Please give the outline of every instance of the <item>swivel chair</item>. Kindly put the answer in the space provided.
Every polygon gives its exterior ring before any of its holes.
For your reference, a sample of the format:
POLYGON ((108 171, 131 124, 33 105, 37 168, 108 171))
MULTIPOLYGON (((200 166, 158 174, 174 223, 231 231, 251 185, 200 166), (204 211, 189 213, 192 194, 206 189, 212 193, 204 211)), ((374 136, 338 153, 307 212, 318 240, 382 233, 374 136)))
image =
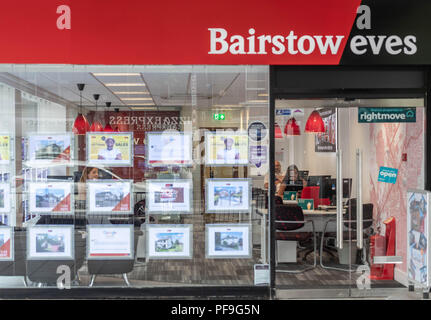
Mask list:
MULTIPOLYGON (((315 268, 317 264, 316 259, 316 237, 314 223, 311 219, 308 221, 304 219, 304 215, 301 207, 295 204, 289 204, 285 205, 275 205, 275 217, 276 241, 305 241, 313 238, 314 264, 302 269, 292 270, 276 269, 276 272, 295 273, 301 273, 315 268), (300 229, 307 223, 311 223, 312 228, 312 232, 296 231, 300 229)), ((278 266, 278 260, 277 262, 277 268, 278 266)))

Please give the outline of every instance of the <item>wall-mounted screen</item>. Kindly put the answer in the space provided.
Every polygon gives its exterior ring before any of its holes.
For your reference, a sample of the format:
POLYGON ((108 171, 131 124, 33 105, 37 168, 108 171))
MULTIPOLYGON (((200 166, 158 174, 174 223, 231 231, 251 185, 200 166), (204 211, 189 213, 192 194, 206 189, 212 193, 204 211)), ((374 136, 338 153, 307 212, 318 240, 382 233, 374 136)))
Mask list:
POLYGON ((27 239, 27 258, 30 259, 42 260, 47 259, 74 259, 74 232, 73 226, 57 225, 37 225, 28 228, 27 239))
POLYGON ((117 225, 113 226, 109 225, 87 225, 87 259, 133 259, 134 254, 133 225, 117 225))
POLYGON ((28 187, 29 203, 29 209, 31 213, 46 214, 73 214, 73 205, 72 207, 73 199, 73 182, 30 182, 28 187))
POLYGON ((87 133, 87 164, 91 166, 97 165, 127 167, 133 165, 133 133, 122 132, 120 133, 103 133, 99 132, 97 133, 87 133))
POLYGON ((184 213, 191 213, 192 209, 192 180, 167 180, 163 179, 155 180, 150 179, 146 181, 146 190, 147 194, 146 201, 147 212, 155 214, 184 213))
POLYGON ((217 165, 221 166, 226 165, 248 165, 249 161, 248 154, 248 137, 247 133, 221 132, 205 132, 205 165, 217 165))
POLYGON ((206 213, 243 213, 250 212, 251 208, 250 202, 251 198, 251 179, 247 178, 235 178, 231 179, 206 179, 206 187, 205 191, 206 195, 206 213))
POLYGON ((32 165, 56 163, 66 164, 70 164, 73 159, 73 136, 70 134, 42 134, 37 133, 33 134, 29 134, 27 138, 28 150, 26 154, 27 158, 27 164, 31 166, 32 165))
POLYGON ((151 224, 147 226, 147 256, 151 259, 183 259, 192 257, 193 240, 192 231, 192 225, 171 225, 151 224))
POLYGON ((247 224, 231 224, 227 225, 223 224, 206 224, 206 258, 251 258, 251 247, 250 226, 247 224))
POLYGON ((146 141, 147 152, 146 156, 147 164, 154 167, 161 166, 192 166, 192 137, 191 133, 166 131, 164 132, 148 132, 146 135, 147 143, 146 141))
POLYGON ((127 214, 131 212, 132 208, 132 180, 95 180, 93 181, 87 181, 87 213, 114 213, 127 214))

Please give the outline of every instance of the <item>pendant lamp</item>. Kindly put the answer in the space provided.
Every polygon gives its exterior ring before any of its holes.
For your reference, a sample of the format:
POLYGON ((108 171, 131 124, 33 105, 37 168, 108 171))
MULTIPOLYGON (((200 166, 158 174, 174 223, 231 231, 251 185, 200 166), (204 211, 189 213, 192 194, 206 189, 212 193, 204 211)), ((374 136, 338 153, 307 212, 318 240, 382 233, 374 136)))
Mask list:
POLYGON ((284 130, 285 135, 292 136, 299 136, 300 134, 300 128, 296 121, 297 120, 293 117, 289 119, 286 124, 284 130))
POLYGON ((84 90, 85 84, 80 83, 78 84, 77 85, 78 89, 80 92, 80 112, 75 120, 72 130, 74 134, 81 135, 83 135, 87 133, 90 129, 90 125, 86 117, 83 115, 82 110, 82 91, 84 90))
POLYGON ((275 133, 275 138, 278 139, 282 139, 283 137, 281 129, 277 122, 276 121, 274 125, 275 133))
POLYGON ((94 94, 93 96, 96 102, 96 109, 94 117, 94 120, 90 128, 90 131, 93 132, 100 132, 104 131, 104 129, 102 125, 97 119, 97 102, 100 96, 99 94, 94 94))
MULTIPOLYGON (((105 128, 102 130, 105 132, 114 132, 114 131, 110 124, 109 125, 109 120, 106 124, 105 128)), ((106 102, 106 106, 108 109, 111 105, 111 102, 106 102)))
POLYGON ((320 133, 324 133, 325 131, 325 126, 323 120, 318 111, 314 110, 310 115, 306 123, 305 130, 305 132, 320 133))

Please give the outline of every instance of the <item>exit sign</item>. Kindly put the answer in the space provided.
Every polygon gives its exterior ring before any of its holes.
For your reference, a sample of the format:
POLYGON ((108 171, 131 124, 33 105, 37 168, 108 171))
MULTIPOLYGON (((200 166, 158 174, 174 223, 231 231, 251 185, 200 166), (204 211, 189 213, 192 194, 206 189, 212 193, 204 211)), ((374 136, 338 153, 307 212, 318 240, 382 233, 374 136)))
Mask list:
POLYGON ((225 120, 225 114, 223 113, 214 113, 213 116, 214 119, 217 120, 225 120))

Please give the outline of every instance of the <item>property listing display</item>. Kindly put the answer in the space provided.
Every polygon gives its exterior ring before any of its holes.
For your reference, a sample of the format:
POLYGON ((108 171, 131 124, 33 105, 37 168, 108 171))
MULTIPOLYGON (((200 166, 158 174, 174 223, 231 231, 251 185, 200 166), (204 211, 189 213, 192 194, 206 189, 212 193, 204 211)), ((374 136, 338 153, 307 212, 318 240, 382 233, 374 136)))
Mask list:
POLYGON ((407 239, 408 243, 407 248, 407 262, 408 276, 409 280, 424 287, 430 287, 429 270, 429 254, 427 249, 427 245, 429 236, 429 206, 430 194, 428 191, 420 190, 408 190, 407 195, 407 239))
POLYGON ((213 179, 206 179, 206 213, 245 213, 250 211, 251 207, 250 201, 251 197, 251 178, 220 179, 215 178, 213 179))
POLYGON ((110 133, 102 132, 104 133, 97 132, 99 133, 87 133, 87 164, 90 166, 98 165, 111 166, 128 167, 133 165, 133 133, 122 132, 120 133, 110 133))
POLYGON ((97 180, 95 181, 87 181, 87 213, 120 213, 127 214, 131 212, 132 208, 132 180, 126 180, 119 181, 115 180, 97 180))
POLYGON ((134 246, 133 235, 133 225, 117 225, 113 226, 107 225, 87 225, 87 259, 133 259, 134 246))
POLYGON ((206 224, 206 258, 251 258, 251 248, 250 225, 246 224, 232 224, 228 225, 224 224, 206 224))
POLYGON ((9 164, 12 158, 13 146, 13 140, 11 136, 6 134, 0 134, 0 165, 9 164))
POLYGON ((205 163, 207 166, 222 165, 220 166, 229 165, 248 165, 249 161, 248 156, 249 149, 248 148, 248 133, 234 132, 229 133, 222 131, 224 132, 205 132, 205 163))
POLYGON ((166 180, 162 179, 154 180, 150 179, 146 181, 146 187, 147 195, 146 202, 147 212, 155 214, 166 214, 175 212, 178 213, 192 213, 192 180, 166 180))
POLYGON ((10 261, 14 260, 14 245, 13 228, 11 227, 6 227, 2 226, 1 228, 0 226, 0 261, 10 261))
POLYGON ((164 132, 148 132, 146 135, 146 145, 147 147, 146 152, 147 165, 156 167, 173 165, 176 166, 190 166, 193 164, 192 155, 192 137, 191 133, 187 133, 167 130, 164 132))
POLYGON ((2 182, 0 182, 0 213, 10 213, 11 209, 11 190, 10 183, 2 182))
POLYGON ((30 182, 28 187, 29 205, 29 209, 31 213, 46 214, 72 214, 73 212, 72 200, 73 194, 73 182, 30 182))
POLYGON ((192 225, 188 224, 180 225, 172 225, 150 224, 147 227, 146 235, 147 253, 148 258, 153 259, 183 259, 192 257, 193 240, 192 231, 192 225))
POLYGON ((74 259, 74 235, 73 226, 67 226, 63 225, 59 226, 49 225, 37 225, 28 228, 27 235, 27 259, 33 259, 37 260, 48 259, 74 259))
POLYGON ((73 136, 69 134, 36 134, 29 134, 27 138, 27 151, 26 155, 27 164, 33 166, 40 164, 41 165, 52 163, 70 164, 73 159, 73 136))

